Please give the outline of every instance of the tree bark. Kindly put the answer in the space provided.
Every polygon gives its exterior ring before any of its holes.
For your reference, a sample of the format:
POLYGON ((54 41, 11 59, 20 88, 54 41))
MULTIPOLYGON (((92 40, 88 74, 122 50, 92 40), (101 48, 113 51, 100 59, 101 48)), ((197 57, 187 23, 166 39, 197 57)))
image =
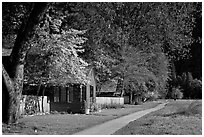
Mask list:
POLYGON ((120 93, 120 96, 123 97, 124 93, 124 73, 118 80, 116 88, 116 92, 120 93))
POLYGON ((133 104, 133 92, 131 90, 130 95, 130 104, 133 104))
POLYGON ((49 4, 45 3, 34 3, 29 17, 28 20, 23 23, 20 29, 16 39, 14 45, 10 58, 11 64, 10 63, 11 70, 5 70, 3 64, 2 67, 3 83, 6 87, 5 92, 8 92, 9 96, 8 98, 9 98, 8 102, 4 102, 9 104, 8 107, 8 113, 7 119, 3 121, 8 124, 16 123, 19 117, 19 113, 20 101, 22 93, 23 87, 24 74, 24 70, 25 58, 27 53, 31 46, 30 42, 34 37, 35 31, 37 27, 43 16, 42 16, 45 12, 48 6, 47 5, 49 4))

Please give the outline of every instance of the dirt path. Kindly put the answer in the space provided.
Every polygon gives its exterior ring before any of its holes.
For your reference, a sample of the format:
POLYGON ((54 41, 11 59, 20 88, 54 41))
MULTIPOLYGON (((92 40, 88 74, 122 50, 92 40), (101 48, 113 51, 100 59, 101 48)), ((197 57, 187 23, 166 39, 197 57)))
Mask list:
POLYGON ((86 129, 77 133, 73 134, 76 135, 110 135, 112 134, 129 123, 130 122, 135 120, 147 114, 160 109, 164 107, 167 103, 162 103, 164 104, 161 104, 153 108, 137 112, 131 114, 115 119, 109 121, 99 125, 97 125, 88 129, 86 129))

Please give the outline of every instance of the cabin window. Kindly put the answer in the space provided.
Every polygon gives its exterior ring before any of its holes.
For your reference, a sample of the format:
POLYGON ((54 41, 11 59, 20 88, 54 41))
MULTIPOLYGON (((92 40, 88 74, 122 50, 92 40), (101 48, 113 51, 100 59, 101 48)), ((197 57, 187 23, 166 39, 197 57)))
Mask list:
POLYGON ((67 102, 73 102, 73 86, 69 86, 66 91, 67 97, 67 102))
POLYGON ((90 97, 93 97, 93 86, 90 85, 90 97))
POLYGON ((86 86, 82 86, 82 101, 86 100, 86 86))
POLYGON ((54 102, 59 102, 59 88, 58 87, 54 87, 54 102))
POLYGON ((66 102, 66 87, 61 87, 61 93, 60 91, 61 95, 60 93, 61 99, 60 97, 60 102, 66 102))

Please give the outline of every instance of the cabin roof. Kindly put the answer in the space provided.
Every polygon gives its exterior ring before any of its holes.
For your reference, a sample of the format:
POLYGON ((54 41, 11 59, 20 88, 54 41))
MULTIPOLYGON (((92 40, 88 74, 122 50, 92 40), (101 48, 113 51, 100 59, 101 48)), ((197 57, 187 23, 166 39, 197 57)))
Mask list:
POLYGON ((102 84, 100 92, 104 92, 102 93, 107 92, 116 92, 117 82, 118 80, 117 79, 113 79, 113 80, 106 81, 106 82, 102 84))

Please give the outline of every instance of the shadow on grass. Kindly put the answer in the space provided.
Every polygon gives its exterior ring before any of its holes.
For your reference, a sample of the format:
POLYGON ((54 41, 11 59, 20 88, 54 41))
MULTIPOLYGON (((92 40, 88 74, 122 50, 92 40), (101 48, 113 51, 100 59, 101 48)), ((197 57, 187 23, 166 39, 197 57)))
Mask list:
POLYGON ((167 117, 175 117, 180 115, 187 116, 196 116, 201 117, 202 115, 202 103, 197 101, 195 101, 191 103, 187 108, 183 108, 181 107, 177 108, 177 111, 173 113, 165 114, 164 114, 160 116, 167 117))
POLYGON ((189 116, 190 114, 185 111, 181 111, 179 112, 172 113, 166 114, 161 115, 159 116, 166 117, 177 117, 179 115, 189 116))
POLYGON ((155 121, 152 119, 149 120, 149 121, 142 123, 141 122, 141 126, 149 126, 153 125, 155 121))

